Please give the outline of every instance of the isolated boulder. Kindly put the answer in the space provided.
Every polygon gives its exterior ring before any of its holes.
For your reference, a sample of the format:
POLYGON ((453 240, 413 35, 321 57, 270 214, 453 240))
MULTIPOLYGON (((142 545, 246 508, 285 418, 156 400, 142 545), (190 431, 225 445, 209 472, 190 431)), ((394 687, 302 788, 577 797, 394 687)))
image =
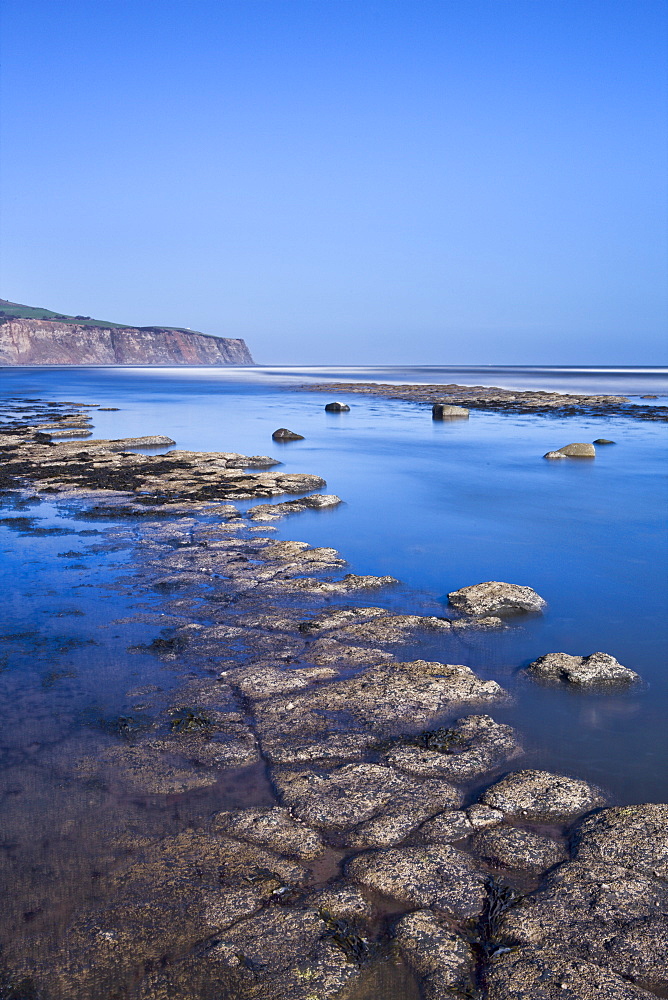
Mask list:
POLYGON ((598 438, 592 443, 595 445, 608 445, 615 444, 615 442, 611 440, 603 438, 598 438))
POLYGON ((325 405, 325 411, 330 412, 346 412, 350 411, 350 406, 344 403, 336 402, 332 402, 325 405))
POLYGON ((489 581, 459 589, 448 594, 449 601, 455 608, 469 615, 482 616, 497 614, 510 614, 520 612, 541 612, 546 605, 546 601, 542 598, 530 587, 494 581, 489 581))
POLYGON ((559 652, 543 655, 528 666, 527 673, 540 680, 557 683, 564 682, 583 687, 593 687, 607 685, 627 685, 637 682, 641 679, 637 673, 623 666, 611 655, 601 652, 596 652, 586 656, 576 656, 559 652))
POLYGON ((464 407, 437 402, 432 407, 432 415, 433 419, 462 418, 469 418, 469 410, 464 407))
POLYGON ((594 445, 588 442, 584 443, 581 442, 577 443, 571 443, 556 450, 567 457, 584 457, 591 458, 595 457, 596 453, 594 445))
POLYGON ((280 428, 272 433, 272 439, 276 441, 303 440, 303 436, 292 431, 286 428, 280 428))

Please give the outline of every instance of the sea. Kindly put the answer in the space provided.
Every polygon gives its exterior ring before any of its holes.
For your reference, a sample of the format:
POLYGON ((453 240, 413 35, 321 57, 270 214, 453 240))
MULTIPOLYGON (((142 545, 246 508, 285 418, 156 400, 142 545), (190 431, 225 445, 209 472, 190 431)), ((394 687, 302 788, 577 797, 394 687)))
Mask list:
MULTIPOLYGON (((433 422, 429 406, 354 393, 305 391, 300 387, 329 382, 438 383, 628 396, 632 403, 667 405, 668 369, 608 367, 257 367, 241 368, 0 368, 2 398, 60 400, 119 408, 117 412, 92 411, 95 438, 168 434, 180 449, 274 455, 288 471, 319 474, 344 502, 335 508, 303 513, 277 522, 275 537, 338 548, 355 574, 392 574, 402 584, 381 601, 404 612, 448 614, 447 593, 485 580, 499 580, 533 587, 548 603, 544 615, 514 620, 508 629, 457 636, 436 651, 427 639, 405 653, 413 658, 448 658, 502 684, 513 695, 509 703, 493 707, 493 717, 516 727, 528 756, 522 764, 584 778, 602 787, 611 803, 668 802, 668 474, 666 424, 629 417, 516 414, 472 410, 468 421, 433 422), (643 683, 629 690, 597 694, 540 686, 527 680, 522 668, 549 651, 585 655, 600 649, 639 673, 643 683), (613 440, 591 461, 544 462, 544 453, 574 441, 613 440), (270 435, 280 426, 298 432, 304 439, 279 445, 270 435), (326 413, 324 404, 335 399, 350 404, 350 413, 326 413)), ((111 523, 95 521, 80 505, 49 500, 18 511, 5 497, 0 515, 0 571, 4 582, 0 604, 0 751, 5 843, 21 845, 18 864, 35 864, 27 843, 49 836, 55 810, 94 837, 74 776, 74 762, 97 725, 130 710, 127 691, 140 685, 169 684, 162 661, 135 650, 155 638, 155 626, 138 622, 137 608, 159 613, 159 594, 130 594, 116 583, 129 570, 130 550, 98 542, 111 523), (63 531, 22 531, 18 519, 29 516, 39 528, 63 531)), ((243 804, 245 790, 228 788, 226 805, 243 804)))

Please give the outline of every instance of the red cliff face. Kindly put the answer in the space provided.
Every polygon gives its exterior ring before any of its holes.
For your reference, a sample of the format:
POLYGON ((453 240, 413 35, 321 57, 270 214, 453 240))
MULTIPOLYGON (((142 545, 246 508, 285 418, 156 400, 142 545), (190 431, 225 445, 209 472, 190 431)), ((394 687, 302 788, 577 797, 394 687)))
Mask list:
POLYGON ((184 365, 201 366, 250 365, 254 362, 243 340, 216 337, 165 328, 107 328, 86 326, 48 320, 14 319, 0 324, 0 365, 158 365, 171 366, 184 365))

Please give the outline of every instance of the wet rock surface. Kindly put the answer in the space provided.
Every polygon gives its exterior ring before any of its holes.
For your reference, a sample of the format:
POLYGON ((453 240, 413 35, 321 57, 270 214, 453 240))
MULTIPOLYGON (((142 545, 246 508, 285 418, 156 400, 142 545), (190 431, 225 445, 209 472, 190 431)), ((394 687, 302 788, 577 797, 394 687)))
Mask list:
POLYGON ((595 448, 593 444, 586 442, 579 442, 566 445, 556 450, 561 454, 567 457, 580 457, 593 458, 596 454, 595 448))
POLYGON ((605 863, 624 866, 632 870, 668 880, 668 805, 650 803, 604 809, 584 819, 574 831, 574 857, 582 863, 605 863))
POLYGON ((611 655, 601 652, 596 652, 586 656, 576 656, 564 653, 550 653, 540 657, 527 667, 527 674, 539 680, 551 683, 563 682, 582 687, 617 686, 626 686, 637 682, 641 679, 637 673, 623 666, 611 655))
POLYGON ((353 847, 387 846, 400 842, 426 819, 447 807, 457 807, 461 801, 460 793, 443 781, 418 782, 383 765, 359 763, 346 765, 332 772, 312 771, 277 771, 275 781, 281 798, 292 814, 309 825, 327 831, 345 832, 344 842, 353 847))
POLYGON ((303 436, 286 428, 280 428, 272 433, 272 439, 276 441, 304 440, 303 436))
POLYGON ((476 867, 468 855, 448 845, 426 845, 418 847, 397 848, 383 851, 372 851, 359 855, 350 862, 347 873, 353 880, 378 892, 414 907, 429 908, 457 919, 463 920, 480 915, 485 905, 485 876, 476 867))
POLYGON ((440 997, 458 995, 458 991, 471 988, 475 961, 470 944, 454 932, 430 910, 418 910, 400 919, 394 928, 394 940, 403 957, 420 977, 422 990, 427 1000, 436 1000, 440 997))
POLYGON ((627 979, 587 961, 566 959, 557 950, 552 951, 524 948, 512 950, 511 954, 500 954, 493 959, 487 972, 486 978, 487 1000, 593 1000, 646 1000, 656 995, 631 984, 627 979))
POLYGON ((523 612, 540 613, 546 605, 545 600, 529 587, 494 581, 489 581, 459 589, 448 594, 449 601, 456 608, 466 614, 478 616, 515 614, 523 612))
POLYGON ((555 865, 567 860, 569 856, 564 844, 553 839, 533 832, 515 827, 500 826, 490 829, 485 829, 475 834, 470 847, 475 855, 492 865, 513 868, 533 874, 543 873, 555 865))
POLYGON ((437 402, 432 407, 432 418, 439 420, 454 418, 469 418, 469 409, 460 406, 437 402))
MULTIPOLYGON (((251 521, 261 521, 268 522, 279 519, 288 515, 302 512, 306 510, 332 507, 336 506, 342 502, 340 498, 334 495, 314 494, 297 500, 271 505, 258 505, 249 509, 248 516, 251 521)), ((322 479, 312 485, 303 485, 303 489, 291 489, 282 492, 303 492, 326 484, 322 479)))
POLYGON ((610 864, 587 864, 573 862, 556 868, 539 891, 517 904, 502 918, 502 933, 512 942, 537 949, 552 949, 557 941, 563 959, 578 959, 647 985, 665 989, 668 984, 668 887, 665 881, 610 864))
POLYGON ((426 733, 416 746, 406 745, 396 747, 387 756, 388 763, 406 773, 424 777, 442 777, 454 782, 466 781, 484 774, 503 762, 519 755, 522 751, 510 726, 497 724, 489 715, 473 715, 458 720, 450 727, 431 733, 426 733))
POLYGON ((549 823, 571 820, 603 804, 605 800, 601 790, 584 781, 537 770, 523 770, 511 773, 485 791, 481 797, 481 803, 501 811, 506 816, 549 823))

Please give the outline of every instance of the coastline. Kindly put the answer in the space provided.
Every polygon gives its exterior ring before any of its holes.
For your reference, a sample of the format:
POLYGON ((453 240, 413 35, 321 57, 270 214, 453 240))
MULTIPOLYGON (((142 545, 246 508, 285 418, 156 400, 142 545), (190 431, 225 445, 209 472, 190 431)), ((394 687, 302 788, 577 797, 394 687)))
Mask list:
MULTIPOLYGON (((356 997, 374 975, 387 975, 384 997, 411 975, 426 995, 509 997, 528 996, 530 977, 584 997, 594 980, 599 995, 640 998, 665 987, 656 901, 664 907, 667 806, 606 809, 602 791, 569 776, 524 779, 522 791, 497 787, 504 774, 522 773, 521 735, 487 715, 507 697, 500 685, 479 679, 468 667, 418 660, 401 663, 394 654, 408 635, 513 627, 518 620, 488 616, 394 614, 374 604, 396 580, 345 573, 345 559, 331 548, 271 539, 271 511, 245 518, 231 502, 302 493, 326 486, 320 476, 288 477, 268 471, 276 463, 264 456, 185 452, 163 458, 110 449, 107 442, 31 443, 41 421, 24 422, 14 439, 4 428, 5 475, 40 483, 50 498, 83 504, 95 518, 116 521, 108 540, 132 553, 126 588, 163 594, 160 616, 172 624, 146 649, 183 678, 166 699, 159 691, 142 693, 142 720, 125 720, 105 756, 83 756, 77 772, 88 780, 113 780, 139 794, 167 797, 214 790, 227 774, 257 789, 251 808, 218 811, 210 820, 156 838, 133 830, 128 858, 104 874, 98 905, 77 914, 68 932, 69 954, 48 956, 62 995, 86 996, 142 973, 141 997, 193 996, 193 984, 224 983, 231 996, 356 997), (619 944, 611 955, 606 943, 613 927, 619 944), (171 954, 168 970, 155 971, 163 954, 171 954), (45 462, 56 450, 60 458, 50 472, 45 462)), ((17 955, 11 975, 34 976, 35 970, 17 955)))
POLYGON ((329 383, 301 384, 298 388, 303 391, 332 393, 337 391, 432 405, 439 402, 456 405, 462 405, 467 408, 500 412, 550 414, 565 416, 586 415, 621 416, 654 421, 668 422, 668 406, 635 404, 626 396, 598 395, 551 392, 544 390, 513 390, 490 386, 438 385, 413 384, 404 385, 370 382, 327 382, 329 383))

